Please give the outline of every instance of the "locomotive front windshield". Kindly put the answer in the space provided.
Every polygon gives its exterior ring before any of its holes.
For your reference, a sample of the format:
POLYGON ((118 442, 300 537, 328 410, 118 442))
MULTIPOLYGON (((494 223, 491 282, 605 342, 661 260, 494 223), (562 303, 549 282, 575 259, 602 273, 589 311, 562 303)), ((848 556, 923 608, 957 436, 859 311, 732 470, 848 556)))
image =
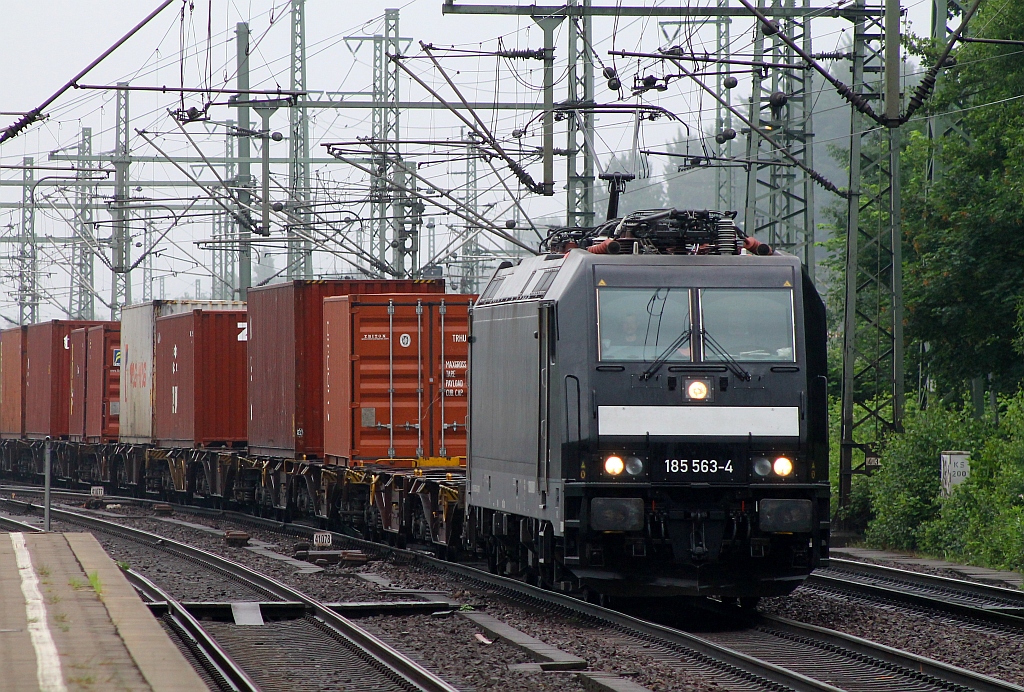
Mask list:
POLYGON ((770 361, 793 362, 795 358, 794 343, 793 294, 791 289, 701 289, 700 294, 701 315, 704 332, 703 360, 708 361, 770 361))
POLYGON ((605 361, 653 361, 661 357, 671 361, 688 361, 692 359, 690 341, 690 293, 687 288, 601 288, 598 292, 600 360, 605 361), (665 353, 671 346, 671 353, 665 353))

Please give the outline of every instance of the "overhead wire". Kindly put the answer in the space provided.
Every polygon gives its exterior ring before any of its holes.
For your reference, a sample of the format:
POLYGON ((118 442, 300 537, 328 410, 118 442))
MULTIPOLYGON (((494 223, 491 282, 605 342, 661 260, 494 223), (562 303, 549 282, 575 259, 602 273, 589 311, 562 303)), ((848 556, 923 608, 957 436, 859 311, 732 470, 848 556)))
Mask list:
MULTIPOLYGON (((493 113, 489 124, 489 128, 493 133, 495 130, 495 123, 498 122, 499 116, 493 113)), ((703 108, 703 103, 702 101, 703 97, 701 97, 701 101, 697 105, 697 110, 702 112, 703 108)), ((602 132, 601 127, 599 124, 598 128, 598 132, 602 132)), ((494 90, 497 91, 498 86, 495 84, 494 90)), ((697 39, 693 40, 699 40, 699 35, 697 35, 697 39)), ((501 81, 496 78, 495 80, 496 82, 501 81)), ((274 61, 268 61, 267 65, 268 64, 274 61)), ((479 74, 478 77, 478 83, 480 83, 479 80, 479 74)), ((337 121, 337 116, 334 120, 337 121)))

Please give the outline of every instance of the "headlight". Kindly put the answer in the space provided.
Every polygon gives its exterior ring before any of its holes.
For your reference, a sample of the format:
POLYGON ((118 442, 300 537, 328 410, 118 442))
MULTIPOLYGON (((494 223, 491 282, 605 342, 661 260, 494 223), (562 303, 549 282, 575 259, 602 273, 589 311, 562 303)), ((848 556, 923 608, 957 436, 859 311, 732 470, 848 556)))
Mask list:
POLYGON ((622 458, 615 455, 613 455, 606 458, 604 465, 605 472, 610 475, 617 476, 621 474, 625 468, 625 464, 622 458))
POLYGON ((753 460, 753 467, 754 471, 758 476, 765 477, 771 473, 772 469, 772 463, 767 457, 758 457, 753 460))
POLYGON ((790 475, 793 470, 793 464, 792 460, 785 456, 781 456, 776 458, 773 465, 774 470, 777 475, 785 477, 790 475))
POLYGON ((687 394, 690 399, 695 400, 703 400, 708 397, 710 389, 707 382, 703 380, 692 380, 687 385, 687 394))
POLYGON ((644 467, 643 462, 639 457, 632 456, 627 458, 625 464, 625 471, 631 476, 636 476, 643 472, 644 467))

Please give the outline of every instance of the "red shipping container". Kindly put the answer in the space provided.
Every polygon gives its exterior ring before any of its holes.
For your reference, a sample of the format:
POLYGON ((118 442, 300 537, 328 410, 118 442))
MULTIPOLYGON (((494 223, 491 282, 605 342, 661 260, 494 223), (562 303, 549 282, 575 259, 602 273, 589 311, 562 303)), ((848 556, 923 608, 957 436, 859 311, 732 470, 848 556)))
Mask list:
POLYGON ((324 423, 326 460, 346 464, 386 460, 395 465, 411 465, 415 462, 466 457, 468 310, 475 296, 464 295, 398 294, 331 298, 324 300, 324 423))
POLYGON ((69 338, 70 350, 70 366, 71 378, 69 412, 69 437, 71 441, 81 442, 85 440, 87 385, 87 372, 88 362, 87 355, 88 343, 87 332, 85 328, 72 330, 69 338))
POLYGON ((26 351, 26 326, 0 331, 0 437, 17 439, 24 436, 24 417, 25 413, 24 382, 26 351))
POLYGON ((70 335, 73 330, 104 323, 95 321, 54 320, 28 326, 26 342, 25 391, 25 436, 31 439, 42 439, 48 436, 54 439, 66 439, 69 434, 69 420, 71 380, 70 335))
POLYGON ((323 300, 330 296, 384 293, 444 293, 444 280, 332 280, 328 281, 296 281, 249 289, 248 294, 249 451, 253 454, 292 458, 323 457, 323 300))
POLYGON ((87 329, 87 371, 85 413, 85 433, 86 441, 94 443, 117 442, 119 431, 120 391, 120 372, 121 360, 119 323, 110 323, 87 329))
POLYGON ((157 318, 156 329, 153 434, 159 447, 245 447, 247 434, 246 311, 196 310, 187 313, 157 318))

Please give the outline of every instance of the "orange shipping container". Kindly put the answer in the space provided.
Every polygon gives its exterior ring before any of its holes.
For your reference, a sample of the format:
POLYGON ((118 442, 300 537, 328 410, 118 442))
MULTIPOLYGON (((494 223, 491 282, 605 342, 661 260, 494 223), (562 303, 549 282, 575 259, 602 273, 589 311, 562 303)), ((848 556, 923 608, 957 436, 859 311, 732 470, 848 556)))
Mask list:
POLYGON ((345 296, 324 300, 324 418, 325 452, 329 463, 354 464, 388 460, 397 465, 411 465, 413 460, 466 457, 468 310, 475 296, 463 295, 396 294, 345 296))
POLYGON ((323 364, 323 300, 331 296, 391 293, 444 293, 444 280, 351 280, 295 281, 248 289, 248 437, 250 454, 292 458, 316 458, 324 455, 323 364))
POLYGON ((24 382, 27 338, 27 327, 18 327, 0 331, 0 437, 17 439, 24 436, 25 394, 24 382))
POLYGON ((87 384, 87 370, 88 362, 87 355, 88 343, 87 328, 80 328, 72 331, 69 338, 70 352, 71 381, 69 411, 69 439, 78 443, 85 440, 87 384))
POLYGON ((89 328, 87 334, 87 367, 85 413, 85 434, 87 442, 117 442, 119 432, 120 390, 120 323, 110 323, 89 328))

